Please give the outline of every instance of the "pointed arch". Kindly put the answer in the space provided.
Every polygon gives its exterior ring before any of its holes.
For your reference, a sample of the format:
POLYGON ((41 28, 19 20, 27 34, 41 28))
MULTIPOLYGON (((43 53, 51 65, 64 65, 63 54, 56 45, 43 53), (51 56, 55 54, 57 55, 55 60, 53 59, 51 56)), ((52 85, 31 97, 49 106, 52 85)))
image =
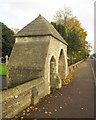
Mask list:
POLYGON ((56 61, 53 55, 50 60, 50 88, 55 88, 54 84, 55 86, 55 78, 54 80, 56 73, 56 61))
POLYGON ((65 58, 63 49, 61 49, 58 62, 58 72, 60 76, 60 77, 62 81, 65 77, 65 58))

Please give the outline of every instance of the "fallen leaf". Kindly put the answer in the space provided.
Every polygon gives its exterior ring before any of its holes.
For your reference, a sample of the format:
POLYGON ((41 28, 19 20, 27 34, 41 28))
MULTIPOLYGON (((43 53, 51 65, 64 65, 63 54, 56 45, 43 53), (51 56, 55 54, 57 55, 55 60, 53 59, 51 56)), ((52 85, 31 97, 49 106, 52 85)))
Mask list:
POLYGON ((47 102, 50 103, 50 101, 47 102))
POLYGON ((57 96, 54 97, 57 98, 57 96))
POLYGON ((26 115, 29 116, 31 114, 29 113, 26 115))
POLYGON ((41 109, 46 109, 44 107, 41 109))
POLYGON ((24 116, 25 115, 25 111, 22 115, 24 116))
POLYGON ((52 112, 49 112, 49 114, 52 114, 52 112))
POLYGON ((27 109, 27 113, 28 112, 31 110, 27 109))
POLYGON ((62 108, 61 106, 60 109, 62 108))
POLYGON ((30 109, 32 109, 32 106, 30 106, 30 109))
POLYGON ((35 108, 33 109, 38 110, 38 108, 35 108))
POLYGON ((57 109, 54 109, 54 111, 57 111, 57 109))
POLYGON ((23 113, 27 112, 25 111, 24 109, 23 113))
POLYGON ((67 105, 67 103, 63 103, 66 105, 67 105))
POLYGON ((47 114, 49 112, 46 111, 43 113, 47 114))
POLYGON ((21 117, 21 120, 25 118, 23 117, 21 117))

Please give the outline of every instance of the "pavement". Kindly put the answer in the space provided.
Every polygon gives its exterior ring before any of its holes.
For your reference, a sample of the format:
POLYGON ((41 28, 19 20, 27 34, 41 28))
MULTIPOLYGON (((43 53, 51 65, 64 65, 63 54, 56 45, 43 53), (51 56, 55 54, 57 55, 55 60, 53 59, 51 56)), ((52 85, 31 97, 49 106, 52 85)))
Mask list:
POLYGON ((90 64, 90 63, 88 60, 80 64, 78 68, 77 67, 75 71, 73 74, 72 80, 69 85, 65 86, 64 86, 60 89, 53 92, 52 94, 48 95, 42 99, 40 101, 37 105, 33 107, 32 105, 30 106, 26 109, 20 113, 21 120, 22 119, 31 118, 35 118, 35 120, 38 118, 93 118, 95 117, 94 108, 94 79, 92 71, 90 64))
POLYGON ((93 74, 94 78, 95 85, 96 87, 96 58, 92 58, 94 59, 89 59, 89 61, 90 61, 93 74))
MULTIPOLYGON (((94 80, 94 84, 95 82, 94 87, 94 101, 96 101, 96 58, 94 56, 93 59, 89 59, 89 61, 90 61, 93 74, 94 80)), ((94 110, 96 113, 96 102, 94 102, 94 107, 95 105, 94 110)), ((96 118, 96 115, 95 116, 96 118)))

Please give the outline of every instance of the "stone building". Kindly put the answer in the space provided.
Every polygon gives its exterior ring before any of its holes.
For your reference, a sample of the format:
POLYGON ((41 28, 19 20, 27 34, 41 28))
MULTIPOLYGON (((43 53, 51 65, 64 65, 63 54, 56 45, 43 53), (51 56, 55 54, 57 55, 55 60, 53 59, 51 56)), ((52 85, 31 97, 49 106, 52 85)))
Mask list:
POLYGON ((45 89, 46 92, 44 93, 45 95, 49 94, 51 89, 55 89, 61 88, 62 84, 62 80, 68 75, 68 71, 67 54, 67 43, 55 29, 45 18, 40 15, 37 18, 27 25, 22 29, 15 35, 15 43, 8 63, 8 67, 7 82, 8 88, 17 86, 30 81, 35 81, 35 79, 38 79, 38 83, 39 83, 39 79, 37 78, 42 78, 44 81, 45 86, 42 86, 42 89, 45 89))

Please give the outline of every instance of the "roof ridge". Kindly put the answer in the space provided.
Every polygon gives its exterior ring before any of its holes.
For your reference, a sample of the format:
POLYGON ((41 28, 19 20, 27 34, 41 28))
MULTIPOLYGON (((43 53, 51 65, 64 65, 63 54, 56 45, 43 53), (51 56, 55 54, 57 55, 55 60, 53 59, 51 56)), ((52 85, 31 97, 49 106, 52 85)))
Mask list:
POLYGON ((49 22, 50 21, 47 21, 40 13, 39 16, 32 21, 20 30, 15 36, 16 37, 21 37, 36 36, 43 36, 48 35, 53 36, 53 37, 67 45, 67 43, 63 38, 57 31, 49 22))
MULTIPOLYGON (((65 41, 64 38, 58 33, 57 30, 53 27, 54 26, 49 23, 50 22, 45 19, 41 14, 39 14, 39 17, 43 18, 45 22, 46 25, 46 24, 50 32, 51 32, 51 34, 53 34, 53 32, 51 31, 51 28, 54 29, 54 30, 64 40, 64 43, 68 45, 68 43, 65 41), (47 25, 47 23, 50 25, 47 25), (52 27, 50 28, 50 27, 52 27)), ((54 35, 51 35, 59 40, 61 40, 56 37, 54 35)))
MULTIPOLYGON (((29 25, 37 19, 39 17, 36 18, 32 21, 26 25, 21 29, 13 36, 16 36, 17 38, 17 34, 29 25)), ((39 15, 41 15, 40 13, 39 15)))

